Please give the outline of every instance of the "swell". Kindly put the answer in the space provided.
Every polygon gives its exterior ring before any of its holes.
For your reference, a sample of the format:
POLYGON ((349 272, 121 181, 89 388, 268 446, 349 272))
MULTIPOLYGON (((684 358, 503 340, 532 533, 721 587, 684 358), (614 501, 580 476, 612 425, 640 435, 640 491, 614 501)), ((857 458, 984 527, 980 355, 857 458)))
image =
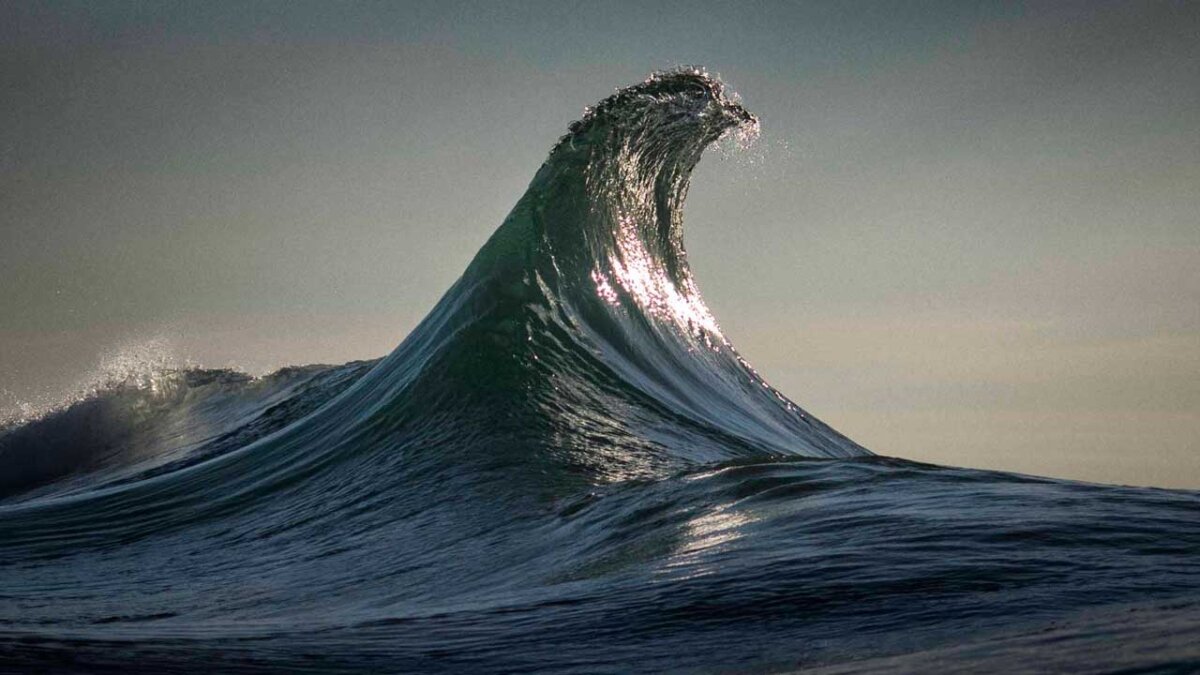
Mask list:
MULTIPOLYGON (((82 669, 128 663, 148 672, 191 671, 217 663, 222 671, 560 671, 699 670, 772 671, 866 657, 958 646, 965 640, 991 642, 1008 632, 1035 635, 1087 620, 1089 611, 1128 622, 1085 635, 1091 645, 1130 637, 1149 622, 1170 619, 1177 634, 1152 656, 1185 672, 1197 659, 1199 496, 1194 493, 1098 486, 934 466, 878 457, 848 459, 743 460, 695 468, 651 480, 622 481, 536 505, 510 500, 502 507, 468 491, 440 500, 401 491, 344 504, 333 519, 315 517, 316 500, 293 494, 292 508, 265 508, 92 555, 0 562, 8 603, 0 603, 0 657, 13 664, 55 664, 70 655, 82 669)), ((1071 670, 1104 670, 1108 656, 1075 655, 1071 670)), ((1073 638, 1069 629, 1041 648, 1055 650, 1073 638)))

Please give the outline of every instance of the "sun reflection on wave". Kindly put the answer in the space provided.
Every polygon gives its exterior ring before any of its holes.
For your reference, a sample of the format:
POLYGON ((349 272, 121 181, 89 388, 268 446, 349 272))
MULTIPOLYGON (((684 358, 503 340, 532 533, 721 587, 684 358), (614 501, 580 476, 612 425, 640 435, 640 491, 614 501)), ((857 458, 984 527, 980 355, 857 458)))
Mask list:
POLYGON ((651 254, 639 238, 636 221, 633 217, 627 216, 620 219, 616 227, 617 254, 609 260, 610 270, 594 269, 591 276, 596 285, 598 295, 609 304, 619 305, 618 286, 630 295, 640 305, 648 311, 660 317, 672 320, 693 332, 707 332, 716 336, 721 336, 718 324, 707 307, 693 288, 680 289, 664 268, 651 254))
POLYGON ((759 519, 755 515, 744 510, 734 510, 731 505, 726 505, 705 512, 691 519, 684 525, 683 541, 664 567, 664 571, 677 579, 689 579, 708 575, 716 571, 719 564, 719 557, 712 554, 731 548, 732 544, 743 537, 747 527, 759 519))

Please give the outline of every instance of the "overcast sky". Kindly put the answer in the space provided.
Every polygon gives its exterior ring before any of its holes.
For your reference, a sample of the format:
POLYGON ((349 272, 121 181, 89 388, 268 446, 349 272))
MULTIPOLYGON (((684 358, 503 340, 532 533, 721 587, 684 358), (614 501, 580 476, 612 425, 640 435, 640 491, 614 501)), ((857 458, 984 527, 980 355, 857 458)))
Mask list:
POLYGON ((696 63, 721 74, 763 121, 763 138, 749 153, 707 156, 697 171, 687 210, 686 242, 701 286, 725 333, 766 378, 803 406, 875 452, 928 461, 1120 483, 1200 487, 1200 2, 966 3, 541 2, 464 4, 444 1, 425 3, 0 3, 0 408, 60 396, 106 359, 152 346, 175 359, 260 372, 291 363, 338 362, 387 354, 429 309, 515 203, 552 144, 584 107, 662 67, 696 63))

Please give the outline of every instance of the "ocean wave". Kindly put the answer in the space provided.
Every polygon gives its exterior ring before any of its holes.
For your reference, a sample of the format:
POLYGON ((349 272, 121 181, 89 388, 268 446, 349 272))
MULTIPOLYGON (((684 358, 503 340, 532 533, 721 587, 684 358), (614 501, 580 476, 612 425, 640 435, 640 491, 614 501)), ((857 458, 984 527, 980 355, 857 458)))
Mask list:
MULTIPOLYGON (((757 134, 757 120, 716 77, 686 67, 655 75, 596 104, 558 141, 513 210, 431 312, 391 354, 377 361, 286 369, 260 379, 221 370, 161 369, 145 383, 120 383, 0 432, 0 661, 27 668, 261 671, 488 671, 777 670, 934 649, 962 667, 979 655, 951 649, 965 639, 1012 647, 998 637, 1045 626, 1094 608, 1141 607, 1171 627, 1144 632, 1116 620, 1086 624, 1149 645, 1176 634, 1194 638, 1200 583, 1200 494, 1115 487, 933 466, 876 456, 810 415, 763 380, 726 340, 699 292, 684 249, 682 210, 693 168, 714 142, 757 134)), ((1200 653, 1177 641, 1133 665, 1195 665, 1200 653)), ((1073 665, 1100 670, 1081 648, 1073 665)))

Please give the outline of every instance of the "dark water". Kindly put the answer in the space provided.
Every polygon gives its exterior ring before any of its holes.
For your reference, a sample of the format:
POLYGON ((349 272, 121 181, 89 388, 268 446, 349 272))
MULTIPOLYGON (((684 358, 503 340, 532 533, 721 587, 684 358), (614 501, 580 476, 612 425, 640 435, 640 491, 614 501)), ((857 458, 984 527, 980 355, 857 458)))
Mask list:
POLYGON ((765 383, 727 343, 698 293, 683 251, 681 213, 691 172, 705 148, 722 137, 753 132, 757 121, 703 73, 676 70, 618 92, 570 127, 513 211, 438 305, 393 353, 379 361, 288 369, 258 380, 227 371, 163 371, 148 385, 118 386, 0 434, 0 670, 128 671, 772 671, 811 667, 829 671, 1200 671, 1200 493, 1097 485, 928 465, 875 456, 814 418, 765 383))

